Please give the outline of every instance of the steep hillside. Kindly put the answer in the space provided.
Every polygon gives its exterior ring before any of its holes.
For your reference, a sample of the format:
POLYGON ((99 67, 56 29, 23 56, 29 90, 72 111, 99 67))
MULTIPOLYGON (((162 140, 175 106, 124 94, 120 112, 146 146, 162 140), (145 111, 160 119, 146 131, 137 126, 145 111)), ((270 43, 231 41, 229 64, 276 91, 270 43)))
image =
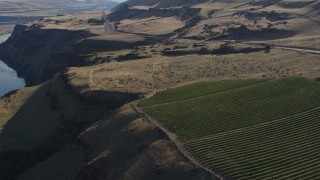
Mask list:
POLYGON ((92 123, 96 121, 101 117, 108 106, 88 106, 78 101, 59 76, 49 81, 37 87, 30 89, 22 90, 12 93, 5 97, 0 99, 2 105, 0 110, 5 116, 1 118, 2 129, 0 135, 0 156, 1 166, 0 175, 1 179, 14 179, 27 168, 45 159, 49 156, 65 146, 70 142, 74 140, 82 130, 92 123), (101 111, 103 107, 104 111, 101 111))
POLYGON ((215 178, 195 167, 177 152, 174 146, 159 129, 158 129, 147 120, 138 114, 129 106, 125 106, 118 110, 108 118, 103 119, 87 129, 79 136, 75 143, 69 145, 57 153, 51 156, 46 160, 24 172, 18 179, 46 179, 52 177, 56 177, 59 179, 147 179, 213 179, 215 178))
MULTIPOLYGON (((4 60, 7 64, 17 70, 19 76, 25 78, 28 86, 36 85, 45 81, 52 77, 56 73, 63 70, 68 67, 73 66, 83 66, 92 64, 92 62, 88 62, 88 56, 90 59, 92 53, 103 51, 125 49, 131 48, 140 45, 152 44, 162 39, 155 37, 149 37, 112 32, 106 32, 103 25, 97 26, 88 24, 87 20, 92 17, 101 17, 101 14, 87 14, 79 20, 71 21, 65 19, 71 18, 67 16, 48 18, 35 24, 31 23, 26 25, 17 25, 14 30, 10 38, 4 43, 0 45, 0 58, 4 60)), ((102 61, 109 61, 107 59, 102 61)))
POLYGON ((36 27, 29 27, 22 25, 17 25, 8 41, 1 45, 1 58, 10 66, 17 70, 20 76, 24 77, 28 85, 33 85, 38 84, 49 78, 55 73, 70 65, 74 59, 70 52, 68 55, 68 59, 64 59, 61 51, 69 45, 78 41, 86 37, 93 36, 87 32, 83 31, 54 30, 42 30, 36 27))
POLYGON ((155 179, 183 179, 187 178, 196 179, 214 179, 211 175, 197 168, 178 152, 175 147, 161 131, 130 106, 124 104, 137 98, 138 96, 128 93, 117 94, 118 98, 113 98, 116 92, 99 92, 92 90, 84 92, 68 83, 71 77, 62 74, 37 87, 24 89, 14 92, 0 99, 1 126, 0 139, 0 159, 1 163, 0 174, 0 179, 53 179, 106 179, 148 179, 158 177, 155 179))

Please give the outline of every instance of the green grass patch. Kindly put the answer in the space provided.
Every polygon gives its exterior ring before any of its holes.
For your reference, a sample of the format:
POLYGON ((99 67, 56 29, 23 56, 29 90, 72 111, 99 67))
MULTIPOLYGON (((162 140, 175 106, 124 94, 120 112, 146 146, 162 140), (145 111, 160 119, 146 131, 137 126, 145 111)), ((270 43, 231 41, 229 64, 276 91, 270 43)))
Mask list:
POLYGON ((315 82, 301 78, 283 78, 269 81, 257 80, 238 80, 195 84, 165 91, 143 101, 139 104, 146 112, 150 114, 171 131, 175 133, 185 144, 187 149, 198 159, 213 170, 225 176, 239 179, 278 178, 303 177, 300 175, 314 175, 317 168, 312 167, 320 164, 320 153, 314 150, 319 148, 320 140, 317 136, 320 129, 320 108, 320 86, 315 82))
POLYGON ((236 88, 266 81, 268 79, 252 79, 248 80, 228 80, 216 82, 205 82, 197 83, 181 87, 169 89, 158 93, 153 96, 153 97, 140 102, 139 105, 142 106, 148 106, 158 104, 171 102, 183 100, 190 98, 192 98, 206 95, 223 91, 236 88))

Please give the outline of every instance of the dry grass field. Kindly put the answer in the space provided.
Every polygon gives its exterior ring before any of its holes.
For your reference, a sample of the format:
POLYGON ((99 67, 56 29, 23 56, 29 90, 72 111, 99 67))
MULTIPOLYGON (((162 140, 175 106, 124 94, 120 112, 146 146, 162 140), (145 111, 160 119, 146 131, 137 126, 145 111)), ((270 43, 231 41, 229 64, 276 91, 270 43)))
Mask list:
POLYGON ((85 87, 90 89, 111 90, 142 92, 147 92, 179 85, 192 82, 209 80, 234 79, 242 79, 253 78, 270 77, 274 78, 286 76, 301 76, 310 78, 314 78, 320 76, 320 62, 318 61, 319 55, 276 49, 272 49, 270 53, 259 52, 246 54, 219 55, 193 55, 170 57, 156 55, 150 58, 138 60, 119 62, 114 61, 109 63, 96 65, 91 67, 70 68, 67 72, 70 78, 70 82, 74 85, 80 87, 85 87))
POLYGON ((186 24, 182 21, 178 20, 178 19, 173 17, 165 18, 159 18, 153 17, 151 18, 142 19, 134 20, 126 20, 120 21, 119 27, 118 30, 119 30, 131 33, 140 33, 152 35, 161 35, 165 34, 170 33, 177 29, 181 28, 186 24))

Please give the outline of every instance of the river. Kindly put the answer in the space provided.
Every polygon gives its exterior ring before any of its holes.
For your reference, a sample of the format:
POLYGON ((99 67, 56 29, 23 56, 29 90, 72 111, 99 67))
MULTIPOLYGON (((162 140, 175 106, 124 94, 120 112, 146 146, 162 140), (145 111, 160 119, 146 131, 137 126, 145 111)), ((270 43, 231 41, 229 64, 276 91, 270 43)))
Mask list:
MULTIPOLYGON (((7 66, 4 62, 0 60, 0 97, 13 90, 19 89, 25 87, 25 83, 24 79, 20 78, 17 76, 17 72, 11 68, 7 66)), ((5 34, 7 35, 1 35, 0 38, 0 44, 6 41, 10 36, 10 34, 5 34)))

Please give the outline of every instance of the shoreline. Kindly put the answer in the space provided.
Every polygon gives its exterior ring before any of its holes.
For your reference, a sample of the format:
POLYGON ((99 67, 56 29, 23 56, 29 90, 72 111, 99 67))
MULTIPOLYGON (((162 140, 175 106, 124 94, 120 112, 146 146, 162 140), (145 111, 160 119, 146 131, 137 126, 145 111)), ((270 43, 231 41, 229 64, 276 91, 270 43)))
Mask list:
MULTIPOLYGON (((19 76, 18 75, 17 71, 11 67, 4 61, 0 59, 0 70, 3 69, 0 72, 0 82, 2 85, 0 88, 0 98, 13 91, 26 87, 26 83, 25 79, 19 76)), ((0 44, 4 43, 11 35, 11 33, 7 33, 7 34, 0 35, 0 44)))

